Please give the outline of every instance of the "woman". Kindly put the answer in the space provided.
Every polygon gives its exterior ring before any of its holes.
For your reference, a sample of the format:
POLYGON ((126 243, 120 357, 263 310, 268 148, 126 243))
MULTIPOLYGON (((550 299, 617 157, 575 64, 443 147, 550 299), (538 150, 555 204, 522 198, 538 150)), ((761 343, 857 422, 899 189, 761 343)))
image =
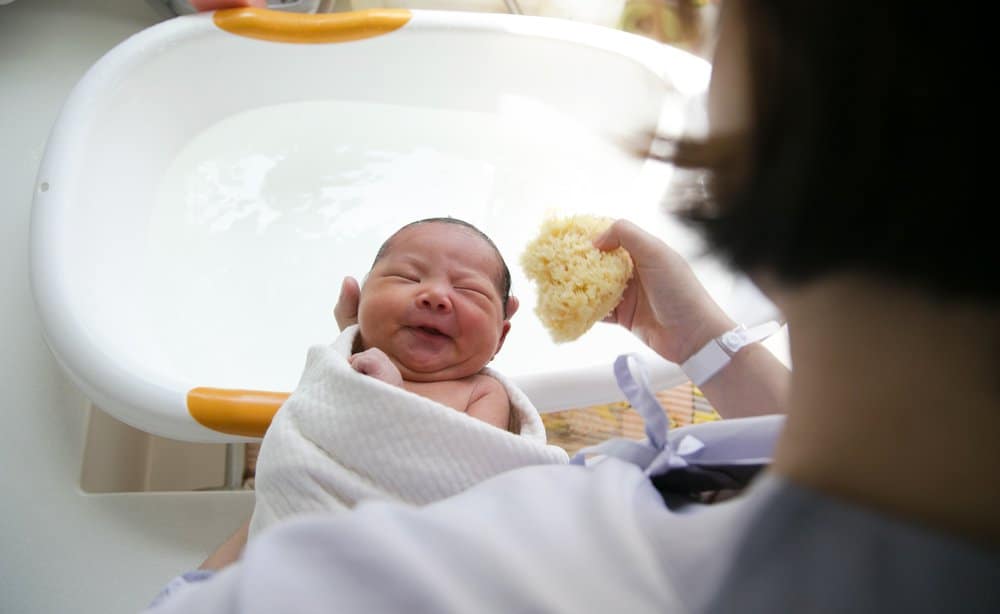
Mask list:
MULTIPOLYGON (((955 29, 919 2, 868 4, 746 0, 725 5, 710 92, 710 138, 704 143, 677 143, 675 163, 710 171, 703 199, 686 205, 686 215, 704 229, 711 244, 738 268, 749 273, 781 309, 789 325, 792 374, 752 343, 702 385, 711 402, 726 417, 788 411, 773 463, 739 498, 681 513, 669 510, 640 470, 613 460, 590 467, 535 467, 508 473, 422 510, 374 503, 338 519, 314 518, 279 526, 239 556, 238 536, 205 564, 224 571, 169 595, 155 611, 494 611, 865 612, 1000 611, 1000 352, 1000 283, 979 187, 983 162, 975 158, 979 99, 969 95, 983 60, 975 18, 955 29)), ((665 357, 681 364, 735 324, 712 302, 675 251, 623 220, 596 241, 602 249, 622 245, 631 252, 639 273, 612 317, 665 357)), ((354 287, 347 284, 337 318, 351 318, 354 287)))

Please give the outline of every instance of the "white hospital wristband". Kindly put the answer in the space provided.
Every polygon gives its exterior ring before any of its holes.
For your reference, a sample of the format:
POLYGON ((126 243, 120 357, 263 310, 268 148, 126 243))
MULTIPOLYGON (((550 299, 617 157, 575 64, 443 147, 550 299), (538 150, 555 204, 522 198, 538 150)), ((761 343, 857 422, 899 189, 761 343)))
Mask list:
POLYGON ((681 365, 682 370, 696 386, 700 386, 709 380, 731 361, 731 357, 744 347, 763 340, 780 330, 781 324, 775 321, 770 321, 748 329, 743 324, 711 340, 681 365))

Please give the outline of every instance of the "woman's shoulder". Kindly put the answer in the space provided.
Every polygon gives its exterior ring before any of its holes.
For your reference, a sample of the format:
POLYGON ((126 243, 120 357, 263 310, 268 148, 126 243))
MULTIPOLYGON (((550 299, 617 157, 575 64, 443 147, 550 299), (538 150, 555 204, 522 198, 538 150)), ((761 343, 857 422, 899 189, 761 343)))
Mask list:
POLYGON ((708 611, 781 611, 794 602, 796 611, 858 612, 862 613, 892 611, 921 612, 951 611, 955 606, 965 612, 1000 612, 1000 552, 799 486, 785 479, 771 476, 767 496, 733 549, 728 574, 721 579, 716 596, 708 611))

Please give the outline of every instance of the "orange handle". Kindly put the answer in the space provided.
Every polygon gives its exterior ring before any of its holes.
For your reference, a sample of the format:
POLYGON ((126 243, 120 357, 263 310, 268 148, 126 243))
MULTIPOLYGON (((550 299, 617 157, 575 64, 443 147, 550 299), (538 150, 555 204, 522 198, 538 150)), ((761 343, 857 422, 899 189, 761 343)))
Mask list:
POLYGON ((244 37, 276 42, 309 44, 346 42, 360 40, 377 36, 397 30, 406 24, 413 15, 407 9, 377 9, 340 13, 307 14, 255 8, 234 8, 216 11, 213 16, 214 23, 222 30, 244 37))
POLYGON ((210 429, 233 435, 253 437, 263 437, 274 415, 291 393, 263 391, 198 387, 190 390, 187 396, 187 404, 189 413, 197 422, 210 429))

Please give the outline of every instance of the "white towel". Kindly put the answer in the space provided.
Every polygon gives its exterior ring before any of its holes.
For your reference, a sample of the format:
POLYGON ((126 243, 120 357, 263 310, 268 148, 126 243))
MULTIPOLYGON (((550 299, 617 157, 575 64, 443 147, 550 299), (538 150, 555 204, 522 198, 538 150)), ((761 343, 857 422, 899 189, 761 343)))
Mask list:
POLYGON ((250 529, 251 537, 280 519, 296 513, 345 510, 366 499, 390 500, 422 505, 453 495, 490 477, 525 465, 567 463, 569 458, 562 448, 546 444, 545 430, 538 413, 525 394, 494 370, 483 370, 503 384, 520 419, 520 434, 510 433, 437 402, 357 372, 347 363, 357 332, 357 325, 345 329, 332 345, 310 347, 304 372, 295 391, 276 413, 259 450, 255 480, 256 502, 250 529))

